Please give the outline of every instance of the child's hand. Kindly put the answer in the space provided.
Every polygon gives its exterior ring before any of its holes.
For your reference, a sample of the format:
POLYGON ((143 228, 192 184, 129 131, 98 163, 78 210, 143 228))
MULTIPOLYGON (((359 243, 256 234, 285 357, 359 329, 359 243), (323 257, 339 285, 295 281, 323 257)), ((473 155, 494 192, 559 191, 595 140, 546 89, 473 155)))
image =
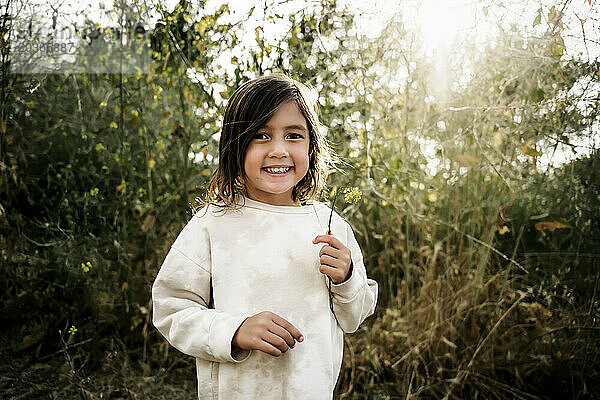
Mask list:
POLYGON ((281 355, 296 345, 294 339, 301 343, 304 339, 299 330, 286 320, 279 316, 269 311, 265 311, 250 317, 248 317, 237 330, 232 340, 232 344, 242 349, 249 350, 258 350, 276 357, 281 355))
POLYGON ((322 247, 319 253, 320 259, 320 266, 319 271, 324 274, 330 277, 335 284, 343 283, 348 277, 351 266, 351 251, 339 239, 332 235, 328 234, 326 235, 318 235, 313 239, 313 243, 327 243, 328 245, 322 247))

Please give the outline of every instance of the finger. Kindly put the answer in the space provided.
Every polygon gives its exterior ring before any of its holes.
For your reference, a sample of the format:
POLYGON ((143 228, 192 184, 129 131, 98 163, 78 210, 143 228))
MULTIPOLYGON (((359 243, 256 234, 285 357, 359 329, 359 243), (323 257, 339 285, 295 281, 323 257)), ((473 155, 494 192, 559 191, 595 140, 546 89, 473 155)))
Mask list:
POLYGON ((331 248, 327 250, 322 250, 319 254, 320 263, 340 268, 344 268, 349 267, 352 261, 351 256, 352 255, 347 252, 335 250, 331 248))
POLYGON ((267 331, 263 336, 263 340, 269 343, 274 346, 278 349, 283 353, 287 352, 289 349, 289 347, 286 341, 281 337, 269 331, 267 331))
POLYGON ((267 342, 263 340, 260 340, 257 344, 255 348, 255 349, 276 357, 279 357, 282 353, 278 348, 267 342))
POLYGON ((344 247, 344 246, 340 240, 336 237, 332 235, 318 235, 313 239, 313 243, 315 244, 320 243, 326 243, 333 247, 337 249, 344 247))
POLYGON ((319 269, 320 272, 330 277, 335 284, 342 282, 344 278, 343 273, 340 269, 331 267, 326 265, 321 265, 319 269))
POLYGON ((293 348, 295 345, 295 341, 292 335, 285 329, 278 325, 274 323, 269 327, 269 331, 278 336, 282 338, 287 343, 288 347, 293 348))
POLYGON ((321 248, 319 255, 320 256, 327 254, 335 258, 339 258, 343 256, 344 253, 340 250, 328 245, 326 245, 321 248))
POLYGON ((320 264, 322 265, 326 265, 337 269, 338 268, 343 268, 344 264, 343 261, 325 254, 320 257, 320 264))
POLYGON ((298 342, 303 342, 304 338, 300 331, 293 325, 289 322, 281 317, 277 315, 274 315, 273 319, 272 319, 275 323, 283 328, 289 332, 298 342))

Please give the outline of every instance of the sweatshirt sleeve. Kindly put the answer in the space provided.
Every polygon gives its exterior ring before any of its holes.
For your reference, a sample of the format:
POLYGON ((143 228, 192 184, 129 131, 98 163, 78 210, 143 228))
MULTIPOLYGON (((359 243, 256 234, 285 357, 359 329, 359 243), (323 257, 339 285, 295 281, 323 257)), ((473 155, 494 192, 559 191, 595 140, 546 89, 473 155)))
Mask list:
POLYGON ((182 231, 169 251, 154 282, 152 289, 153 311, 153 323, 170 344, 182 352, 189 355, 210 361, 225 362, 242 362, 250 355, 249 351, 237 349, 232 353, 232 338, 245 317, 237 317, 209 308, 211 280, 210 255, 210 239, 207 231, 199 222, 199 217, 194 216, 182 231))
POLYGON ((346 281, 339 284, 332 283, 331 288, 333 296, 333 311, 340 326, 345 333, 351 333, 356 331, 360 325, 366 318, 374 313, 378 295, 378 286, 377 282, 367 277, 366 270, 364 265, 362 253, 349 224, 345 223, 347 232, 348 243, 346 245, 351 251, 351 255, 353 267, 350 278, 346 281))

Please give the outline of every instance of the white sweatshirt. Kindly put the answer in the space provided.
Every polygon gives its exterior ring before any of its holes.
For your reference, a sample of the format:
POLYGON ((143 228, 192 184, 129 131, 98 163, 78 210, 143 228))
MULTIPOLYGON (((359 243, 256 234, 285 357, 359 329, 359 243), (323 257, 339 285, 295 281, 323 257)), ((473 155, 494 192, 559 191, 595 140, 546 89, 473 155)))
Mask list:
POLYGON ((245 206, 240 209, 223 213, 213 205, 205 207, 192 217, 177 238, 165 259, 152 288, 153 306, 153 323, 174 347, 186 354, 196 357, 199 399, 312 399, 331 399, 341 366, 343 349, 343 332, 350 333, 356 331, 363 320, 374 312, 378 290, 377 283, 367 277, 360 248, 349 225, 335 211, 331 226, 332 234, 342 241, 351 251, 353 270, 349 279, 341 284, 332 284, 334 316, 330 309, 326 275, 319 272, 319 252, 324 243, 312 244, 313 237, 326 233, 330 209, 320 202, 298 207, 272 205, 245 198, 245 206), (271 311, 292 323, 304 335, 304 340, 277 358, 257 350, 232 352, 232 338, 244 319, 263 311, 271 311), (212 283, 213 308, 210 304, 212 283))

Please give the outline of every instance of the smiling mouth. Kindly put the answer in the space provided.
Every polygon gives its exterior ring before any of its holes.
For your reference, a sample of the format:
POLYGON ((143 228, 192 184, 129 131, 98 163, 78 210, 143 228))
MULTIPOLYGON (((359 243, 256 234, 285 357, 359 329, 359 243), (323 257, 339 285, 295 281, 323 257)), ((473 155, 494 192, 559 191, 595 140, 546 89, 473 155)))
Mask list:
POLYGON ((264 167, 262 169, 271 174, 284 174, 291 170, 294 167, 264 167))

